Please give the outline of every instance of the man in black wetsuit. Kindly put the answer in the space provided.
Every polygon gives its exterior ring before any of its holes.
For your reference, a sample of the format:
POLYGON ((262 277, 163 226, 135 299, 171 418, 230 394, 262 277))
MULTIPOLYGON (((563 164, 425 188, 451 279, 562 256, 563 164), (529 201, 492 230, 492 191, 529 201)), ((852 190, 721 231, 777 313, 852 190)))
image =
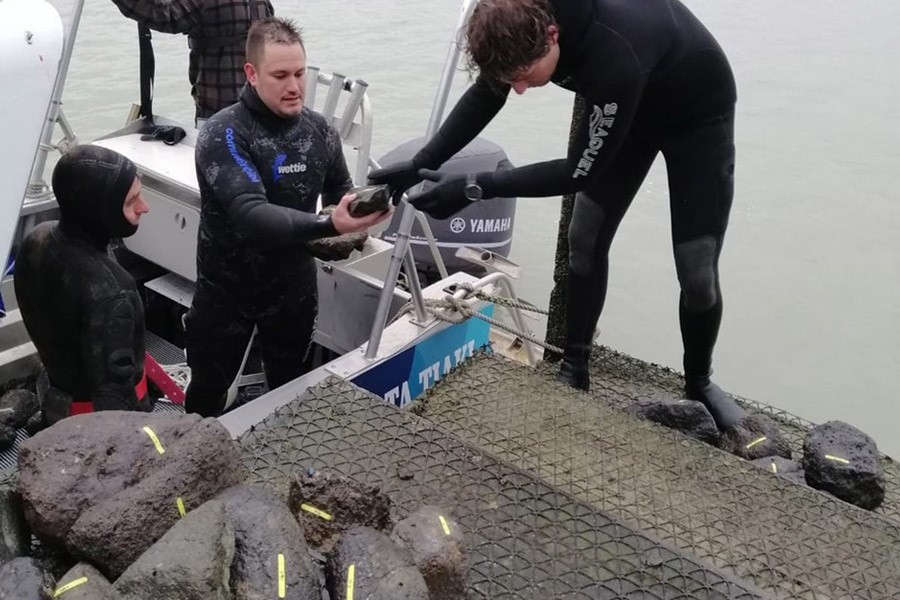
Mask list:
POLYGON ((704 402, 722 430, 742 419, 744 411, 710 380, 712 356, 722 314, 718 263, 733 197, 735 84, 729 63, 718 43, 694 15, 677 0, 481 0, 467 27, 467 50, 471 65, 480 72, 475 84, 466 91, 437 134, 413 159, 371 173, 371 182, 391 184, 397 190, 407 189, 425 178, 439 183, 411 200, 413 206, 443 220, 473 201, 498 197, 537 197, 577 193, 570 229, 566 346, 558 379, 577 388, 589 389, 588 365, 593 336, 606 296, 609 248, 617 228, 658 152, 665 157, 668 172, 674 254, 681 291, 679 306, 687 397, 704 402), (584 96, 588 105, 565 158, 503 171, 476 173, 463 177, 435 173, 438 167, 475 137, 502 108, 511 88, 518 94, 551 82, 584 96))
POLYGON ((134 164, 125 157, 105 148, 86 145, 74 148, 60 159, 53 171, 52 185, 61 213, 61 221, 41 223, 25 237, 19 251, 14 282, 16 294, 25 325, 46 370, 50 388, 40 391, 44 420, 51 424, 67 416, 97 410, 151 410, 144 371, 144 319, 143 306, 132 277, 107 252, 110 238, 127 237, 136 233, 140 216, 148 211, 134 164))
POLYGON ((196 163, 202 202, 197 261, 198 279, 192 307, 186 318, 186 350, 192 378, 186 393, 186 411, 214 417, 224 409, 227 390, 236 376, 255 325, 260 338, 262 359, 270 390, 303 374, 303 365, 313 332, 317 310, 316 267, 304 242, 368 229, 389 216, 389 210, 356 219, 349 214, 351 180, 337 131, 320 115, 304 107, 306 58, 300 34, 290 21, 270 17, 252 25, 247 39, 247 81, 239 102, 213 115, 200 132, 196 147, 196 163), (337 205, 331 216, 316 215, 316 202, 321 193, 323 206, 337 205))

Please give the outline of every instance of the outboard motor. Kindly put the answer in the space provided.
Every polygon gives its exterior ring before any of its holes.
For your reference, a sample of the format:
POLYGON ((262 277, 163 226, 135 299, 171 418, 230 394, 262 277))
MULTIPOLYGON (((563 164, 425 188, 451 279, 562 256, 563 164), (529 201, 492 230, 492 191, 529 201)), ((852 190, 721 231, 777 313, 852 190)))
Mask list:
MULTIPOLYGON (((476 246, 505 257, 509 254, 511 247, 516 205, 516 198, 496 198, 474 203, 447 220, 428 219, 448 272, 461 271, 477 276, 483 275, 483 269, 455 257, 456 250, 463 246, 476 246)), ((469 145, 443 164, 439 171, 443 173, 465 173, 513 168, 505 152, 499 145, 482 138, 476 138, 469 145)), ((439 276, 431 253, 419 227, 415 226, 410 240, 417 266, 429 281, 437 280, 439 276)), ((411 159, 425 143, 425 138, 418 138, 402 144, 379 159, 379 164, 385 166, 400 161, 411 159)), ((383 240, 395 242, 402 211, 395 211, 392 221, 380 236, 383 240)), ((435 183, 426 180, 423 185, 426 190, 435 183)))

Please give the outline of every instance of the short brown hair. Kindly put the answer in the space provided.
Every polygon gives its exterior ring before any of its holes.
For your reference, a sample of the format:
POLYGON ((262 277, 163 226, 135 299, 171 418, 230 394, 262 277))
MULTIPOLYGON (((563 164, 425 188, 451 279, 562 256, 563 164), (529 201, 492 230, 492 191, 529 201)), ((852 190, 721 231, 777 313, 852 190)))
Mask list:
POLYGON ((300 29, 296 25, 293 20, 276 17, 268 17, 254 22, 248 32, 246 44, 246 60, 257 67, 263 55, 265 45, 274 43, 290 45, 297 44, 304 45, 300 29))
POLYGON ((491 84, 501 85, 514 79, 519 70, 546 55, 548 48, 548 27, 557 24, 549 0, 481 0, 477 5, 469 21, 466 33, 466 47, 469 68, 478 70, 491 84))

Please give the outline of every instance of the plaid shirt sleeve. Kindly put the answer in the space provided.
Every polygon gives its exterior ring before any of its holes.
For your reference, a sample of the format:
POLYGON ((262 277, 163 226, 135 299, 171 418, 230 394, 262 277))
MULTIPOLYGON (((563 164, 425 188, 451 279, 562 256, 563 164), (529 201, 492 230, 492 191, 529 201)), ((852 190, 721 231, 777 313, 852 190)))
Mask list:
POLYGON ((113 0, 123 15, 143 23, 152 29, 168 33, 183 33, 189 35, 189 77, 196 106, 196 118, 207 118, 238 100, 239 94, 246 81, 244 72, 246 35, 253 21, 273 15, 274 11, 269 0, 113 0))

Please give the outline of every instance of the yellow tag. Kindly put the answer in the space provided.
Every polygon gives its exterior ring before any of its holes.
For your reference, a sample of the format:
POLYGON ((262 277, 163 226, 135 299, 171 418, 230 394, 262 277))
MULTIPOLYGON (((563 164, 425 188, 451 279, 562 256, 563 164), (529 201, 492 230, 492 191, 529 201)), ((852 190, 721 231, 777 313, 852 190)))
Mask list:
POLYGON ((772 469, 772 472, 777 474, 777 468, 776 463, 773 462, 771 465, 772 469))
POLYGON ((445 534, 445 535, 450 536, 451 532, 448 524, 445 518, 441 515, 439 515, 439 519, 443 530, 445 534))
POLYGON ((301 509, 312 514, 321 518, 327 521, 332 521, 332 516, 328 513, 308 504, 304 503, 301 505, 301 509))
POLYGON ((186 515, 186 511, 184 503, 181 497, 176 497, 176 503, 178 511, 181 517, 187 516, 186 515))
POLYGON ((754 440, 744 447, 748 450, 761 443, 767 440, 767 437, 763 436, 754 440))
POLYGON ((278 598, 285 598, 286 593, 285 570, 285 560, 283 554, 278 554, 278 598))
POLYGON ((347 580, 347 589, 346 600, 353 600, 353 595, 355 580, 355 565, 351 564, 348 569, 347 580))
POLYGON ((83 584, 88 582, 88 577, 82 577, 75 580, 56 589, 54 593, 54 599, 60 596, 66 592, 83 584))
POLYGON ((825 454, 825 458, 832 461, 837 462, 844 464, 850 464, 850 461, 844 458, 839 457, 825 454))
POLYGON ((159 454, 164 454, 165 451, 162 445, 156 435, 150 427, 145 426, 142 429, 150 438, 159 454))

